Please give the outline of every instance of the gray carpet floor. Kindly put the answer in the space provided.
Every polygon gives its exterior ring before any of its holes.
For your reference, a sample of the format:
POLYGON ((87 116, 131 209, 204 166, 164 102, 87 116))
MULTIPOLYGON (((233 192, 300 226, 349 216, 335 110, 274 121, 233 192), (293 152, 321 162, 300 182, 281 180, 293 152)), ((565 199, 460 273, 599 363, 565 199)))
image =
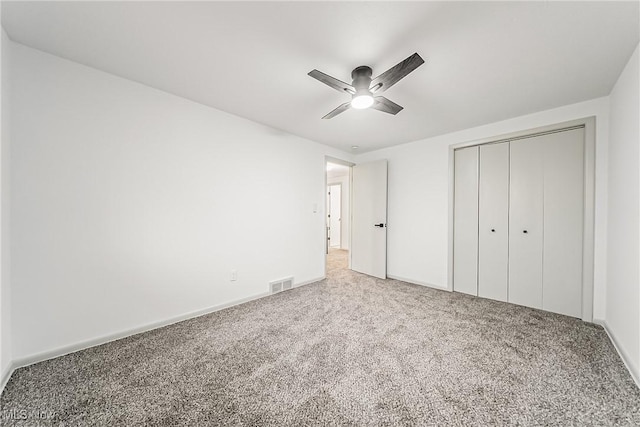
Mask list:
POLYGON ((381 425, 516 425, 535 426, 640 425, 640 393, 601 327, 575 319, 513 305, 436 290, 392 280, 379 280, 344 269, 345 251, 331 251, 326 280, 187 321, 92 348, 16 370, 0 399, 4 425, 197 426, 215 425, 276 426, 324 425, 376 426, 381 425))

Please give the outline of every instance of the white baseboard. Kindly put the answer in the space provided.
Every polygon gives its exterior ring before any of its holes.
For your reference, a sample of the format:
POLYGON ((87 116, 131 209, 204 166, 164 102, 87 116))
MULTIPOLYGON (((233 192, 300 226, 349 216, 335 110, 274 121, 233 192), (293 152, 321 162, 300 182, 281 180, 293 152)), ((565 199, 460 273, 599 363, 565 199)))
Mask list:
MULTIPOLYGON (((230 302, 187 313, 160 321, 150 323, 130 329, 79 342, 38 353, 14 360, 11 365, 11 369, 4 373, 2 379, 2 386, 7 383, 11 373, 16 369, 75 352, 130 336, 149 331, 221 310, 271 295, 272 294, 268 292, 257 294, 230 302)), ((303 286, 324 279, 324 277, 293 285, 296 287, 303 286)))
POLYGON ((320 277, 303 282, 296 284, 294 284, 293 288, 301 287, 310 284, 318 282, 323 280, 327 277, 326 276, 322 276, 320 277))
MULTIPOLYGON (((228 308, 271 295, 270 293, 261 293, 230 302, 191 312, 161 321, 150 323, 142 326, 65 346, 32 355, 12 361, 0 375, 0 396, 4 390, 11 376, 16 369, 81 350, 152 330, 228 308)), ((594 323, 601 325, 604 329, 637 386, 640 388, 640 374, 630 362, 630 358, 622 349, 611 332, 604 320, 594 319, 594 323)), ((395 276, 387 276, 392 279, 441 290, 448 291, 448 288, 395 276)), ((297 288, 326 279, 325 275, 317 278, 293 285, 297 288)))
POLYGON ((614 347, 618 353, 627 369, 638 387, 640 388, 640 373, 631 362, 631 359, 627 353, 623 349, 607 325, 606 321, 599 319, 594 319, 593 322, 603 327, 614 347))
POLYGON ((427 287, 439 290, 448 291, 448 288, 446 287, 435 285, 428 283, 411 279, 409 279, 393 275, 387 275, 388 278, 391 279, 405 282, 418 285, 427 287))
POLYGON ((37 363, 89 348, 134 335, 170 325, 244 303, 271 295, 270 293, 264 292, 229 302, 206 308, 186 313, 159 321, 153 322, 129 329, 63 346, 17 359, 12 362, 17 368, 28 366, 32 364, 37 363))
POLYGON ((16 368, 16 365, 12 362, 9 363, 9 364, 0 375, 0 395, 1 395, 5 388, 8 382, 16 368))
MULTIPOLYGON (((21 358, 12 361, 8 368, 2 374, 0 386, 0 395, 12 374, 16 369, 68 354, 113 341, 166 326, 221 310, 272 295, 268 291, 222 304, 194 311, 160 321, 150 323, 130 329, 79 342, 38 353, 21 358)), ((325 279, 325 275, 318 278, 295 284, 294 287, 304 286, 325 279)))

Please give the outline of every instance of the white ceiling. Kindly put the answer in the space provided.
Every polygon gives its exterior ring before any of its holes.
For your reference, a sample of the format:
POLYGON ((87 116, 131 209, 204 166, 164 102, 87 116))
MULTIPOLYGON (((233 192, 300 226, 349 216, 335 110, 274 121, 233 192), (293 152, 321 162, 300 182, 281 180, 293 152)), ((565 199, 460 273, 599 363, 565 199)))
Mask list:
POLYGON ((355 144, 364 152, 606 95, 612 87, 639 40, 639 2, 173 2, 2 2, 2 24, 12 40, 322 143, 350 151, 355 144), (360 65, 372 66, 374 77, 415 52, 419 53, 427 62, 384 94, 405 108, 396 117, 374 110, 348 111, 328 121, 320 117, 350 98, 307 76, 315 68, 349 83, 351 70, 360 65))

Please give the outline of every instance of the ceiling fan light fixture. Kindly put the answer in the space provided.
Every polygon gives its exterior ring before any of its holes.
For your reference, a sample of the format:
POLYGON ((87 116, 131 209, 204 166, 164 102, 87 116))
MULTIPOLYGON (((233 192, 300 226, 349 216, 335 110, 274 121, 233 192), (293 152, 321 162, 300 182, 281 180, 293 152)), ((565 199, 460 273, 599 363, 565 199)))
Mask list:
POLYGON ((371 94, 367 92, 368 93, 356 93, 353 97, 351 102, 351 106, 355 109, 364 109, 368 108, 372 106, 374 102, 374 100, 371 94))
POLYGON ((352 84, 346 83, 315 69, 308 73, 309 76, 325 84, 342 93, 348 93, 352 95, 352 101, 341 104, 321 118, 330 119, 350 109, 363 109, 372 108, 390 114, 395 115, 403 109, 403 107, 380 95, 425 62, 417 52, 407 58, 381 74, 372 80, 372 69, 368 66, 358 66, 351 72, 352 84))

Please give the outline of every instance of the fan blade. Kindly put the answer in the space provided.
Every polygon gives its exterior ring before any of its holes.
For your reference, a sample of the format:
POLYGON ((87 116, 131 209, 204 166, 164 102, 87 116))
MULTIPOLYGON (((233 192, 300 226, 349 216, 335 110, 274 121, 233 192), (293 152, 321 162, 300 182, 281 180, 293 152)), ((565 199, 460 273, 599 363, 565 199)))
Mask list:
POLYGON ((355 94, 355 88, 349 84, 348 84, 326 74, 314 69, 314 70, 308 73, 308 75, 329 86, 333 88, 342 93, 346 92, 351 94, 355 94))
POLYGON ((347 110, 351 108, 351 104, 352 103, 348 102, 339 106, 323 117, 322 119, 330 119, 347 110))
POLYGON ((393 86, 396 83, 414 70, 425 62, 418 53, 415 53, 396 65, 372 80, 370 87, 373 93, 381 93, 393 86))
POLYGON ((397 104, 382 96, 375 96, 374 99, 374 104, 370 107, 377 110, 385 112, 390 114, 395 115, 403 109, 403 107, 397 104))

